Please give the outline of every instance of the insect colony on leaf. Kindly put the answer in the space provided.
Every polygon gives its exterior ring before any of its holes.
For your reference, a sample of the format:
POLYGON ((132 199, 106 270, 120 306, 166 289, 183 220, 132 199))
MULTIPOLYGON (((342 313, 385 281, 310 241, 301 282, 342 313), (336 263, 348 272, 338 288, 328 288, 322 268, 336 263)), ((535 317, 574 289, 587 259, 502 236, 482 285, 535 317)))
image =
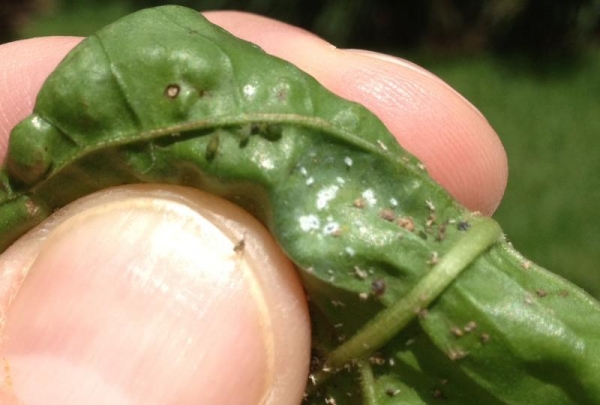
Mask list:
MULTIPOLYGON (((600 312, 598 303, 571 284, 522 258, 506 241, 494 220, 466 211, 427 175, 423 165, 401 148, 382 123, 364 107, 331 94, 306 73, 211 24, 195 11, 173 5, 139 11, 105 28, 78 45, 47 79, 36 101, 34 112, 13 129, 5 166, 0 175, 0 241, 3 250, 55 210, 80 197, 105 187, 134 183, 167 183, 199 188, 235 202, 262 221, 298 269, 308 295, 312 313, 313 349, 323 361, 310 373, 306 403, 383 404, 392 400, 420 404, 424 398, 443 398, 454 403, 600 403, 600 312), (368 362, 375 352, 382 362, 368 362)), ((246 241, 244 236, 232 249, 242 255, 246 241)))

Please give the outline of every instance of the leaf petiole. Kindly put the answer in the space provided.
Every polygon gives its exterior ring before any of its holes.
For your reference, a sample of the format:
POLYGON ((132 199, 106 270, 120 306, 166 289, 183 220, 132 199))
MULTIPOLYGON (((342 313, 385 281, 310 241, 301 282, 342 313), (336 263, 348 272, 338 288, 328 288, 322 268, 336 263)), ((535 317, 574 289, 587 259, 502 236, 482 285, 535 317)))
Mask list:
POLYGON ((339 346, 329 354, 325 369, 330 371, 321 371, 315 375, 316 386, 325 381, 336 371, 353 360, 363 359, 381 347, 396 335, 414 318, 437 298, 453 281, 466 268, 482 253, 494 244, 502 234, 501 228, 493 219, 486 217, 478 217, 466 233, 456 243, 417 284, 406 296, 378 314, 362 329, 349 340, 339 346))

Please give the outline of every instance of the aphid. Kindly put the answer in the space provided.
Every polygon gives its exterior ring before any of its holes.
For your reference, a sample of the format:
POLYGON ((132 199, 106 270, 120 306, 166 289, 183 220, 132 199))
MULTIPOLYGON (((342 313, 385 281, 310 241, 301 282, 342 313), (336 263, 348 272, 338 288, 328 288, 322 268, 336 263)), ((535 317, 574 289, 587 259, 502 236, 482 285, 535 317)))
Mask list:
POLYGON ((245 233, 240 240, 235 244, 233 248, 234 252, 239 254, 243 252, 245 248, 246 244, 245 239, 245 233))
POLYGON ((382 354, 377 353, 372 356, 369 359, 370 362, 375 365, 384 365, 386 362, 385 358, 381 355, 382 354))
POLYGON ((247 146, 249 141, 250 141, 250 137, 252 134, 252 128, 250 124, 246 124, 246 125, 241 126, 239 130, 238 129, 239 137, 239 147, 243 147, 247 146))
POLYGON ((414 231, 415 227, 414 219, 411 217, 398 217, 397 222, 398 225, 403 228, 410 232, 414 231))
POLYGON ((448 356, 452 361, 460 360, 468 356, 470 354, 469 353, 459 348, 454 348, 449 351, 448 356))
POLYGON ((466 333, 469 333, 474 331, 477 327, 477 323, 474 321, 469 321, 463 328, 466 333))
POLYGON ((330 405, 337 405, 337 401, 332 397, 330 396, 325 399, 325 404, 330 405))
POLYGON ((436 389, 432 390, 432 395, 434 399, 442 400, 447 398, 446 397, 442 390, 440 389, 436 389))
POLYGON ((469 229, 470 225, 468 221, 458 221, 457 224, 457 229, 461 231, 466 231, 469 229))
POLYGON ((206 148, 206 159, 209 161, 214 159, 217 154, 219 147, 220 139, 217 133, 216 135, 211 136, 206 148))
POLYGON ((374 295, 378 297, 379 297, 385 294, 386 290, 386 283, 384 279, 380 278, 378 278, 373 281, 371 285, 371 290, 373 294, 374 295))
POLYGON ((364 280, 366 277, 367 279, 367 272, 361 269, 357 266, 354 266, 354 267, 353 271, 355 276, 359 279, 364 280))
POLYGON ((359 208, 364 208, 366 205, 366 201, 362 198, 358 198, 354 200, 353 205, 354 207, 359 208))
POLYGON ((465 334, 464 333, 459 327, 455 326, 454 326, 450 328, 450 332, 456 337, 461 337, 465 334))
POLYGON ((438 229, 438 233, 436 239, 436 241, 440 242, 444 240, 446 236, 446 223, 444 223, 440 225, 438 229))
POLYGON ((429 215, 429 216, 426 221, 426 227, 430 227, 434 224, 436 220, 436 216, 434 212, 431 212, 429 215))
POLYGON ((434 251, 433 253, 432 251, 431 257, 427 262, 427 264, 432 265, 434 265, 438 263, 439 261, 439 256, 438 252, 434 251))
POLYGON ((396 217, 396 215, 393 210, 387 208, 380 211, 379 216, 383 219, 387 221, 393 221, 396 217))

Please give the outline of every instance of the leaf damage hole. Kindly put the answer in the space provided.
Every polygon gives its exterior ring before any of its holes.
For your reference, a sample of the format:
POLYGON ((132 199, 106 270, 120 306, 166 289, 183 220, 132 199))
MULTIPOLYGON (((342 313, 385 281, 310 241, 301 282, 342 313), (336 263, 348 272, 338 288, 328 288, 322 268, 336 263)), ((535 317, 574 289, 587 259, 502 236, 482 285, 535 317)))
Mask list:
POLYGON ((173 99, 177 98, 180 92, 180 86, 176 84, 170 84, 166 87, 165 92, 165 94, 168 98, 173 99))

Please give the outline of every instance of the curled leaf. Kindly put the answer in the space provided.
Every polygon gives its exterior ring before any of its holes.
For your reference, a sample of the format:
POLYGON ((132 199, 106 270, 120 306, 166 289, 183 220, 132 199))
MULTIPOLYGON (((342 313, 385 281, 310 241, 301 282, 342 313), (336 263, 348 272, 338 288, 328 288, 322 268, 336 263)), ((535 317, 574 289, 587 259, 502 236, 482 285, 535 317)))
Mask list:
POLYGON ((418 161, 401 148, 382 123, 364 107, 333 95, 300 70, 213 25, 192 10, 171 5, 137 12, 99 31, 75 48, 44 83, 32 114, 13 129, 6 164, 0 176, 0 239, 2 250, 56 209, 93 191, 114 185, 144 182, 176 184, 203 189, 233 201, 262 220, 297 267, 310 298, 313 327, 314 368, 307 383, 307 404, 425 404, 442 399, 449 404, 600 404, 600 309, 597 302, 568 282, 527 261, 511 248, 494 221, 468 212, 426 175, 418 161))

